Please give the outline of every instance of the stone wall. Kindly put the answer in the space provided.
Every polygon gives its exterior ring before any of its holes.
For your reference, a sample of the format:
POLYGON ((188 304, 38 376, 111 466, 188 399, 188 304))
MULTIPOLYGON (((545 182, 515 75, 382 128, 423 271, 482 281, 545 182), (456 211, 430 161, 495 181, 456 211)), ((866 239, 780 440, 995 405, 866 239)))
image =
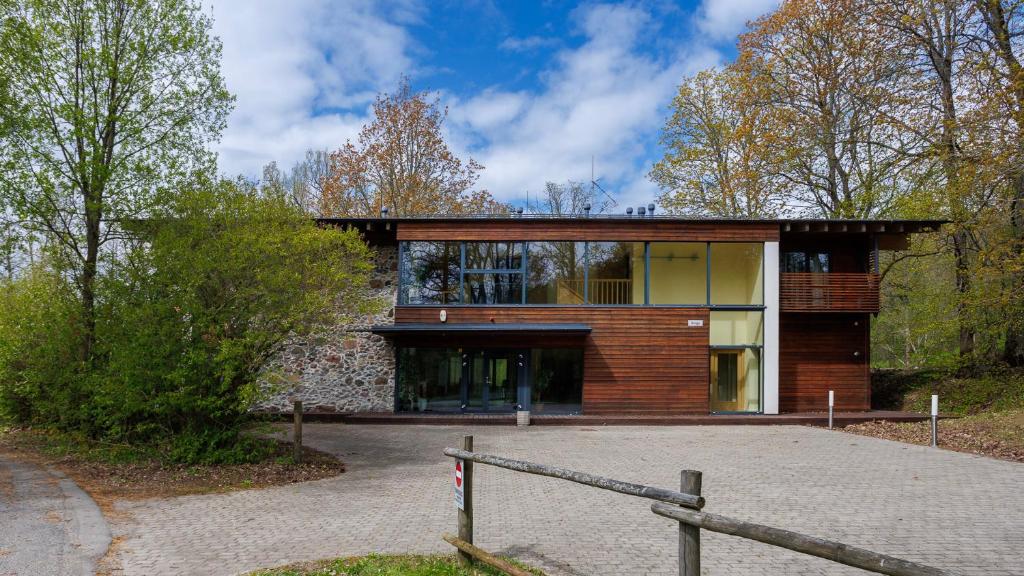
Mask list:
POLYGON ((302 400, 306 412, 334 413, 394 411, 395 368, 394 351, 390 342, 368 330, 373 324, 391 324, 394 320, 394 308, 397 296, 397 246, 380 246, 376 248, 375 269, 369 284, 388 304, 379 314, 363 318, 354 324, 331 327, 308 337, 289 340, 267 365, 264 389, 276 389, 272 396, 253 409, 263 412, 292 412, 292 400, 302 400))

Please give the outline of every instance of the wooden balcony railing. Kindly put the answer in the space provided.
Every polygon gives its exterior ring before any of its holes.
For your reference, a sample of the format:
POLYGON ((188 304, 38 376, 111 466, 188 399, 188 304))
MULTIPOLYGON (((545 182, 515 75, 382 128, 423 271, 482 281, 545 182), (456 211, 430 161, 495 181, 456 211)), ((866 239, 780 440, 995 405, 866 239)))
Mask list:
POLYGON ((782 273, 780 281, 780 309, 785 312, 856 312, 877 313, 879 309, 879 275, 870 273, 782 273))
MULTIPOLYGON (((589 303, 609 305, 628 304, 632 303, 632 279, 591 279, 587 285, 589 303)), ((583 304, 584 281, 580 279, 559 279, 558 283, 559 295, 559 303, 583 304)))

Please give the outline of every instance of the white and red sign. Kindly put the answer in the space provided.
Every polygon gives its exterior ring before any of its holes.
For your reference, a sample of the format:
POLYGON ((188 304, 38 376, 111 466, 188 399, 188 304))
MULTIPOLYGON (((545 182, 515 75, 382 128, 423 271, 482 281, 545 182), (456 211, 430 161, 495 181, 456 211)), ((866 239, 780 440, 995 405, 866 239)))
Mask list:
POLYGON ((455 467, 454 480, 455 501, 456 505, 459 509, 464 509, 464 496, 463 475, 464 465, 462 459, 457 459, 455 467))

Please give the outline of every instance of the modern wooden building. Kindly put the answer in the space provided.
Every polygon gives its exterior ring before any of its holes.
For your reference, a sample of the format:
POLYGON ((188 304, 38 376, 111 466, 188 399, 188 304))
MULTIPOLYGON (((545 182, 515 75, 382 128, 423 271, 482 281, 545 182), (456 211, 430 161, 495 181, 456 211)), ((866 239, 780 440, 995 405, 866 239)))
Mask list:
POLYGON ((388 321, 367 328, 393 350, 393 411, 401 413, 456 413, 531 412, 535 414, 641 414, 775 413, 825 410, 828 390, 835 390, 837 410, 870 410, 870 318, 879 311, 878 251, 905 249, 910 234, 937 230, 941 221, 779 220, 685 219, 647 215, 548 217, 532 216, 328 219, 323 223, 358 228, 372 246, 397 250, 396 306, 388 321))

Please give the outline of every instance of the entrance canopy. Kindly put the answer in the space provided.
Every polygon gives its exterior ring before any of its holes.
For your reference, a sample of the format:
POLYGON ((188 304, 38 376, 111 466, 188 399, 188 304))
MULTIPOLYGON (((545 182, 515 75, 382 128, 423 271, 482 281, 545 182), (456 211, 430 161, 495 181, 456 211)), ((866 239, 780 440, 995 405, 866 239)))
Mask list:
POLYGON ((539 336, 544 335, 585 336, 591 332, 591 328, 588 324, 574 323, 455 323, 451 324, 441 323, 405 323, 390 325, 377 325, 371 327, 371 332, 388 337, 426 335, 432 336, 463 335, 470 334, 493 335, 539 336))

